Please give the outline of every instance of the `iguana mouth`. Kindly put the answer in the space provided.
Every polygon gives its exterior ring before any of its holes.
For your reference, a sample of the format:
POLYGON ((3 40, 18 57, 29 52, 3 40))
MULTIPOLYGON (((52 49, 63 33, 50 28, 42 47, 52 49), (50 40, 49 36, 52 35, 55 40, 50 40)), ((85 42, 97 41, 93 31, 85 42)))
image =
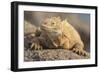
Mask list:
POLYGON ((49 31, 55 27, 51 27, 46 25, 41 25, 41 29, 44 30, 48 30, 49 31))
POLYGON ((42 30, 46 32, 50 32, 56 36, 63 34, 62 33, 60 29, 57 29, 57 27, 52 27, 44 25, 42 25, 41 27, 41 31, 42 30))

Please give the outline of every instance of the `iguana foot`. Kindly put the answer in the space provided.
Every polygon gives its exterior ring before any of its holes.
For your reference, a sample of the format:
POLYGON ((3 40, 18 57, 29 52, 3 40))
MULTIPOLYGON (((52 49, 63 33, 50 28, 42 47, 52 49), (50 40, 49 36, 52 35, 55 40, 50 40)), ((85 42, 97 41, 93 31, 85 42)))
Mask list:
POLYGON ((79 48, 74 48, 71 50, 79 55, 84 56, 89 58, 90 57, 89 53, 86 52, 86 51, 78 49, 79 48))
POLYGON ((32 43, 30 48, 34 50, 42 50, 43 48, 40 44, 36 43, 32 43))

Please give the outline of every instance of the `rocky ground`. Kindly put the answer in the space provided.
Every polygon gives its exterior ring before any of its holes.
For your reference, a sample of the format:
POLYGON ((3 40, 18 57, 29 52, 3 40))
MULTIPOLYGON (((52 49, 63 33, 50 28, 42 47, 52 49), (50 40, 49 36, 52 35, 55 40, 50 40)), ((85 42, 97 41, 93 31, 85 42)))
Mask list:
POLYGON ((24 61, 28 61, 26 62, 33 61, 49 61, 62 60, 67 60, 80 59, 87 59, 90 57, 79 56, 78 54, 74 53, 71 51, 63 49, 51 49, 37 50, 33 50, 25 49, 24 54, 24 61))

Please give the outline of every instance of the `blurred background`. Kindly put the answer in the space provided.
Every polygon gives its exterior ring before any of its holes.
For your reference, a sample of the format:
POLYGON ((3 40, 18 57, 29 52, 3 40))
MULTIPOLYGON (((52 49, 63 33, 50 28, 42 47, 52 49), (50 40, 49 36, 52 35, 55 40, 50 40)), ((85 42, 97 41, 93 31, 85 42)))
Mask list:
POLYGON ((25 31, 26 33, 29 29, 29 32, 34 30, 33 29, 35 29, 34 27, 32 26, 34 26, 39 27, 39 25, 41 25, 43 21, 44 20, 49 17, 58 16, 60 16, 62 20, 67 19, 68 21, 79 33, 83 42, 84 42, 84 49, 89 52, 90 52, 90 14, 76 13, 67 13, 53 12, 44 12, 30 11, 24 11, 24 22, 27 22, 27 25, 26 23, 24 27, 25 27, 24 33, 25 31), (33 28, 32 27, 34 28, 32 29, 33 28))

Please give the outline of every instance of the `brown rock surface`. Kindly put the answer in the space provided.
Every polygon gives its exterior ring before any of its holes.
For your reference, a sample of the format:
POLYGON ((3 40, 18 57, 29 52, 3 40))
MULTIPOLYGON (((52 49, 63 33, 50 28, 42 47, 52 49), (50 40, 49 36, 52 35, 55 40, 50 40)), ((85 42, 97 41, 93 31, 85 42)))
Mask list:
POLYGON ((69 50, 61 49, 51 49, 37 50, 32 50, 26 49, 28 50, 25 50, 24 54, 25 58, 24 56, 24 61, 49 61, 62 60, 68 60, 81 59, 87 59, 90 57, 81 56, 69 50))

